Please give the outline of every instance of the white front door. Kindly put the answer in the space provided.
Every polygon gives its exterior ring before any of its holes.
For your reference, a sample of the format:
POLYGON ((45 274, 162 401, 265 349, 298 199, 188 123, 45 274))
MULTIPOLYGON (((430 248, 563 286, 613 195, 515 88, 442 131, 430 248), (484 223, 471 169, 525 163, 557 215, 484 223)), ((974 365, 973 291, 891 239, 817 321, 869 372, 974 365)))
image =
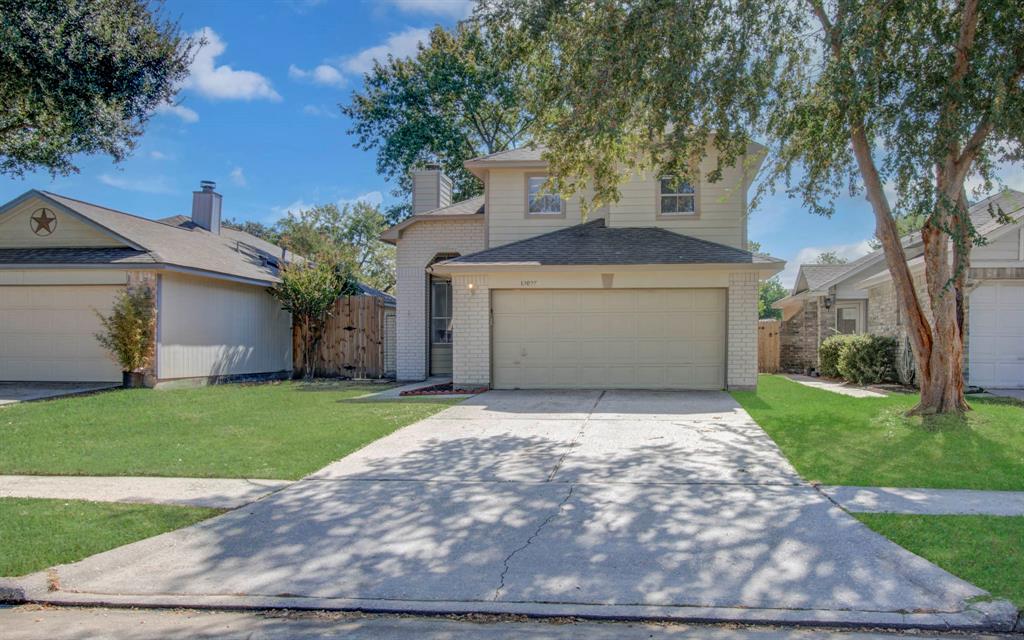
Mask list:
POLYGON ((494 388, 631 388, 654 389, 720 389, 725 387, 726 336, 726 289, 584 289, 580 290, 498 290, 492 292, 492 340, 493 384, 494 388))
POLYGON ((970 384, 982 387, 997 388, 1024 388, 1024 283, 1017 282, 997 283, 993 282, 980 285, 971 292, 969 298, 969 312, 968 375, 970 384))
POLYGON ((108 311, 116 295, 124 287, 104 285, 78 285, 74 286, 0 286, 0 381, 80 381, 115 382, 121 379, 120 367, 111 360, 93 335, 100 330, 100 322, 94 310, 108 311))

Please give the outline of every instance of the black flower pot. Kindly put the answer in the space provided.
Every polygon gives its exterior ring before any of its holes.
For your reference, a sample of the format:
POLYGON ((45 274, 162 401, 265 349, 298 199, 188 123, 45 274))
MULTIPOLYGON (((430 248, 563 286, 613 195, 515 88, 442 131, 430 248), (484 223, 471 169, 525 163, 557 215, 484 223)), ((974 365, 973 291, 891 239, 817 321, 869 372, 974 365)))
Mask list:
POLYGON ((144 373, 140 372, 123 371, 123 388, 140 388, 144 387, 144 373))

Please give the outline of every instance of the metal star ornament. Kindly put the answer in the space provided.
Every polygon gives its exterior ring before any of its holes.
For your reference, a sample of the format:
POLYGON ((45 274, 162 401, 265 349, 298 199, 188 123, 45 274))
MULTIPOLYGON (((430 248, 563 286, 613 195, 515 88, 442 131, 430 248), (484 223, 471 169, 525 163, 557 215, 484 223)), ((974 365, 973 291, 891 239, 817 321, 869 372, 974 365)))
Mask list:
POLYGON ((42 208, 35 211, 32 215, 30 221, 30 227, 35 234, 41 236, 48 236, 52 234, 56 228, 57 224, 57 218, 50 210, 42 208))

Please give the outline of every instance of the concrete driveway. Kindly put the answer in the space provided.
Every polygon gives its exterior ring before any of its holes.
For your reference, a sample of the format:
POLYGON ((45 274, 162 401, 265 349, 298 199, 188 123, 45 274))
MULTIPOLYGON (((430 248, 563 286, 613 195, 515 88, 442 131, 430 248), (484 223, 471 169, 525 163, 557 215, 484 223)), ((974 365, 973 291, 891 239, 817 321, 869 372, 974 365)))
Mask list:
POLYGON ((56 570, 57 591, 48 592, 43 574, 25 581, 31 598, 55 602, 136 604, 140 605, 288 607, 420 612, 493 612, 629 618, 837 623, 889 626, 992 628, 1014 624, 1015 612, 1007 603, 972 601, 985 593, 871 532, 801 480, 765 433, 723 392, 489 392, 378 441, 285 490, 213 520, 114 550, 56 570))
POLYGON ((64 396, 88 393, 120 386, 116 383, 104 383, 46 382, 0 382, 0 406, 14 404, 21 402, 44 399, 50 399, 64 396))

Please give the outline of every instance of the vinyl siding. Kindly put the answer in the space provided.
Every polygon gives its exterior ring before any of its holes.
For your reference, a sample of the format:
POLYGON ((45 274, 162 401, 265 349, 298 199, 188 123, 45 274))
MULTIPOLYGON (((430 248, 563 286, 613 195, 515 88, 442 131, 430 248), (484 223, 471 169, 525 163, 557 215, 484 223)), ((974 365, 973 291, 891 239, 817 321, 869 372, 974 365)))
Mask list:
POLYGON ((985 245, 974 247, 972 251, 972 262, 1017 262, 1022 260, 1021 251, 1021 235, 1024 231, 1024 225, 1018 224, 1016 228, 1003 234, 985 245))
POLYGON ((160 280, 157 361, 157 376, 159 380, 267 373, 292 370, 290 315, 280 309, 280 304, 261 287, 175 274, 163 274, 160 280))

